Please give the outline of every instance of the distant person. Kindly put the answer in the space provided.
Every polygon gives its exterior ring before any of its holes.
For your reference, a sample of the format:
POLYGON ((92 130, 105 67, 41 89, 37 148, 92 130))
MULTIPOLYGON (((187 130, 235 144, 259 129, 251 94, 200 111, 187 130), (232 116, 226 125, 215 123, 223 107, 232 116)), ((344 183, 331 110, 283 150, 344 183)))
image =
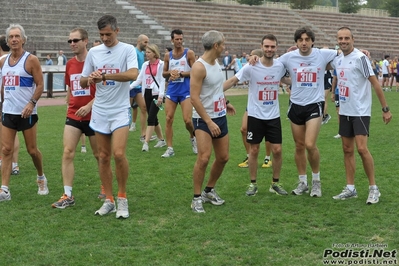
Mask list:
POLYGON ((0 61, 0 66, 4 82, 2 86, 3 103, 2 140, 2 152, 3 156, 1 172, 2 176, 2 185, 0 191, 0 201, 11 200, 11 195, 9 188, 10 175, 12 171, 12 159, 17 131, 22 131, 24 136, 26 147, 29 154, 37 171, 38 195, 47 195, 49 192, 46 178, 43 171, 43 166, 42 155, 37 146, 37 122, 38 120, 36 104, 42 95, 44 86, 42 69, 38 58, 23 49, 27 39, 24 28, 18 24, 11 24, 6 31, 7 44, 11 49, 11 53, 0 61), (21 77, 25 81, 22 83, 15 83, 14 80, 20 80, 21 77))
POLYGON ((154 44, 148 44, 146 48, 146 57, 148 60, 143 65, 137 80, 130 84, 130 88, 135 87, 140 84, 143 91, 138 97, 143 97, 145 102, 148 115, 145 137, 142 148, 142 151, 149 152, 149 144, 150 139, 155 129, 158 139, 158 141, 154 148, 159 148, 167 146, 163 137, 161 125, 159 124, 157 115, 163 102, 163 98, 165 90, 165 80, 162 75, 163 67, 164 62, 160 58, 160 53, 158 47, 154 44))
POLYGON ((194 135, 194 129, 192 120, 192 105, 190 101, 190 76, 191 68, 195 61, 195 52, 183 46, 183 32, 179 29, 174 29, 171 33, 171 41, 174 45, 173 50, 165 54, 164 61, 163 77, 168 80, 168 87, 166 93, 165 111, 166 115, 165 133, 166 137, 167 149, 161 157, 166 158, 174 156, 175 152, 173 148, 173 124, 177 105, 180 104, 186 129, 189 133, 193 153, 197 155, 197 148, 196 139, 194 135))
MULTIPOLYGON (((130 103, 132 107, 132 114, 133 120, 130 126, 129 131, 136 131, 137 107, 139 107, 140 111, 140 141, 144 143, 146 136, 146 127, 147 113, 146 104, 143 97, 141 83, 135 87, 130 89, 130 103), (135 109, 133 105, 137 105, 135 109)), ((138 66, 140 72, 145 60, 145 56, 146 48, 149 42, 149 37, 143 34, 140 34, 137 39, 136 47, 135 48, 137 56, 138 66)))
POLYGON ((341 135, 345 169, 346 175, 346 185, 343 191, 332 198, 342 200, 357 197, 357 192, 355 186, 355 144, 369 182, 369 192, 366 204, 373 204, 378 203, 381 195, 375 181, 375 173, 373 157, 367 147, 371 114, 372 98, 371 86, 373 87, 382 108, 382 113, 383 123, 388 124, 391 120, 392 116, 381 87, 373 72, 369 59, 364 54, 354 47, 354 40, 352 32, 349 27, 341 27, 337 33, 337 41, 342 52, 331 64, 333 68, 337 70, 337 79, 339 88, 340 114, 339 134, 341 135))
POLYGON ((385 55, 383 60, 381 69, 382 73, 382 78, 383 76, 382 83, 382 89, 385 91, 389 90, 389 69, 390 65, 389 60, 390 56, 389 55, 385 55))
POLYGON ((224 69, 228 69, 230 64, 231 64, 232 58, 230 54, 229 56, 229 51, 225 51, 225 54, 222 61, 223 61, 223 65, 224 69))
POLYGON ((46 58, 45 65, 53 65, 53 60, 51 58, 51 54, 47 54, 46 58))
POLYGON ((63 50, 60 50, 58 54, 58 56, 57 61, 58 61, 57 65, 66 65, 67 59, 65 55, 64 54, 63 50))
POLYGON ((103 43, 99 40, 95 40, 92 45, 94 47, 102 44, 103 43))
POLYGON ((97 215, 105 215, 111 213, 116 212, 116 218, 128 218, 129 214, 126 188, 129 170, 128 161, 126 157, 126 150, 129 131, 129 127, 131 119, 129 97, 129 87, 130 81, 137 79, 138 71, 137 56, 133 46, 119 41, 117 37, 119 32, 116 18, 110 15, 104 15, 98 20, 97 24, 100 36, 104 44, 90 49, 87 55, 84 65, 80 82, 80 87, 86 87, 90 84, 96 84, 96 90, 95 99, 92 108, 92 114, 89 126, 94 130, 99 154, 99 170, 101 181, 104 187, 106 198, 102 206, 94 213, 97 215), (114 156, 116 178, 118 186, 117 201, 117 208, 114 200, 113 191, 113 177, 111 165, 111 157, 114 156))

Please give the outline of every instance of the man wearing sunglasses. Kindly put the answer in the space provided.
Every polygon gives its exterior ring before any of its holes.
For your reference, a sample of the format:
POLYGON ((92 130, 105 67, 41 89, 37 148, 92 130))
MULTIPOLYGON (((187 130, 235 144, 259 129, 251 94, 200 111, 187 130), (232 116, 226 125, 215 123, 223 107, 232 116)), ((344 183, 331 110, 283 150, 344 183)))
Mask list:
POLYGON ((67 116, 64 129, 64 133, 63 144, 64 148, 62 160, 62 173, 64 189, 64 193, 58 201, 52 204, 52 208, 57 208, 64 209, 75 204, 74 198, 72 195, 72 189, 74 177, 74 161, 75 151, 82 133, 88 136, 93 153, 98 163, 98 152, 94 132, 89 126, 91 115, 91 110, 94 99, 96 87, 95 84, 82 88, 79 83, 83 67, 87 54, 88 35, 87 31, 81 28, 75 28, 70 32, 68 42, 75 56, 66 63, 65 82, 67 89, 66 101, 68 105, 67 116))
POLYGON ((96 46, 90 49, 85 61, 80 82, 81 87, 86 87, 92 84, 96 84, 96 90, 95 99, 93 103, 90 126, 95 132, 99 156, 99 171, 101 180, 105 190, 106 198, 101 208, 94 213, 103 216, 110 213, 116 212, 116 218, 129 218, 128 204, 126 196, 126 187, 128 175, 128 162, 126 156, 126 149, 131 118, 129 97, 130 81, 136 79, 138 75, 138 66, 137 57, 135 49, 132 45, 120 42, 117 38, 119 31, 116 18, 109 15, 105 15, 98 20, 97 24, 103 45, 96 46), (116 177, 118 185, 117 208, 114 199, 112 189, 112 182, 111 155, 114 155, 116 177))

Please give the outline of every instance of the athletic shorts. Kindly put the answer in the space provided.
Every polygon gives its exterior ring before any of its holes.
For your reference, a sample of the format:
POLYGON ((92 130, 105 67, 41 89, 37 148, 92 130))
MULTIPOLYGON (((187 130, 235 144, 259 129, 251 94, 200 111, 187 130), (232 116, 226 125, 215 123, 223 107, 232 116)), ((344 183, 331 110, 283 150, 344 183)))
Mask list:
POLYGON ((137 94, 142 93, 142 89, 140 88, 134 88, 129 91, 130 98, 134 98, 137 94))
POLYGON ((338 108, 340 107, 339 96, 338 94, 335 94, 335 107, 338 108))
POLYGON ((308 121, 315 118, 321 117, 323 116, 324 102, 325 101, 311 104, 305 106, 301 106, 290 102, 289 106, 288 113, 287 115, 291 122, 298 125, 305 125, 307 121, 308 121))
POLYGON ((221 131, 221 133, 220 135, 216 137, 212 137, 212 135, 206 123, 200 118, 194 118, 192 119, 194 128, 194 130, 202 130, 209 134, 213 139, 218 139, 223 137, 227 135, 228 133, 227 119, 226 116, 222 116, 224 117, 216 118, 212 119, 213 122, 218 125, 221 131))
POLYGON ((91 119, 89 125, 92 130, 99 133, 104 134, 111 134, 117 129, 123 127, 128 127, 131 122, 131 114, 130 109, 121 110, 119 113, 105 114, 100 114, 94 109, 92 109, 91 119))
POLYGON ((72 119, 67 117, 66 120, 65 125, 68 125, 74 127, 78 129, 87 136, 94 136, 95 134, 94 132, 89 126, 90 121, 80 121, 72 119))
POLYGON ((389 78, 389 74, 383 74, 383 78, 389 78))
POLYGON ((256 144, 260 144, 265 137, 265 141, 269 141, 270 143, 277 144, 282 144, 282 135, 281 122, 280 118, 277 118, 269 120, 264 120, 249 116, 248 115, 247 132, 247 137, 246 139, 247 143, 256 144))
POLYGON ((8 128, 13 129, 17 131, 22 131, 27 130, 33 127, 38 121, 38 115, 36 114, 32 115, 27 118, 22 118, 21 115, 5 114, 3 112, 2 119, 2 125, 8 128))
POLYGON ((399 83, 399 75, 396 75, 395 78, 396 78, 396 82, 399 83))
POLYGON ((356 116, 358 117, 340 115, 339 126, 339 134, 344 137, 354 137, 357 135, 365 135, 369 136, 370 116, 356 116))
POLYGON ((184 95, 176 96, 178 95, 168 95, 167 93, 166 98, 167 98, 175 103, 177 103, 177 104, 182 102, 187 99, 190 98, 190 94, 188 91, 188 94, 184 95))

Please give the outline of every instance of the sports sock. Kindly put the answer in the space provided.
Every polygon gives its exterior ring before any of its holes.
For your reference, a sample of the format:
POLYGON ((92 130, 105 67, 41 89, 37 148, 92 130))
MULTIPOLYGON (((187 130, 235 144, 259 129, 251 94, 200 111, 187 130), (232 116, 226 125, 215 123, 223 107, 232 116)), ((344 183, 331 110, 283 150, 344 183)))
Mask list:
POLYGON ((118 192, 118 197, 121 198, 126 198, 126 193, 124 193, 118 192))
POLYGON ((8 186, 6 186, 2 185, 1 188, 1 190, 7 193, 9 193, 9 189, 8 186))
POLYGON ((351 185, 347 184, 347 187, 352 193, 355 189, 355 185, 351 185))
POLYGON ((312 173, 312 181, 320 181, 320 172, 316 173, 312 173))
POLYGON ((113 204, 114 202, 114 197, 112 196, 107 196, 106 199, 110 200, 113 204))
POLYGON ((299 181, 305 183, 306 186, 307 184, 307 175, 299 175, 299 181))
POLYGON ((64 186, 64 194, 65 194, 69 197, 73 196, 72 195, 72 186, 64 186))
POLYGON ((209 186, 205 187, 204 192, 205 190, 205 194, 206 193, 212 192, 210 191, 214 188, 212 187, 207 187, 209 186))
POLYGON ((270 162, 270 156, 265 156, 265 160, 269 160, 270 162))
POLYGON ((279 179, 273 178, 272 179, 273 184, 274 183, 278 183, 279 181, 279 179))

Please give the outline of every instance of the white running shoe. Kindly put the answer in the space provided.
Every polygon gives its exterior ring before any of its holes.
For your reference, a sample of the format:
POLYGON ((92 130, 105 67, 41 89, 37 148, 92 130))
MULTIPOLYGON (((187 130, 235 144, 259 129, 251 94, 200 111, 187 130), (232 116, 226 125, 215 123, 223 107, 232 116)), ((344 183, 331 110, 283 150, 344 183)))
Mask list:
POLYGON ((47 180, 44 176, 44 179, 37 179, 38 191, 37 193, 40 195, 45 195, 49 194, 49 190, 47 184, 47 180))
POLYGON ((147 152, 149 151, 149 146, 147 142, 144 142, 143 146, 142 147, 142 151, 147 152))
POLYGON ((107 214, 110 213, 116 212, 115 203, 112 203, 110 199, 106 199, 100 209, 95 212, 95 215, 99 215, 102 216, 107 214))
POLYGON ((340 136, 342 135, 338 134, 333 137, 336 139, 338 139, 342 137, 340 136))
POLYGON ((172 147, 168 147, 164 154, 160 157, 164 158, 173 157, 175 155, 174 151, 172 147))
POLYGON ((11 195, 9 191, 7 192, 6 192, 3 190, 1 190, 0 195, 0 202, 3 201, 7 201, 11 200, 11 195))
POLYGON ((157 144, 153 147, 156 148, 160 148, 166 146, 166 144, 165 140, 158 140, 157 144))
POLYGON ((150 138, 150 141, 153 141, 157 139, 157 136, 156 135, 152 135, 150 138))
POLYGON ((128 200, 126 198, 122 198, 118 197, 117 200, 117 205, 116 218, 127 218, 129 217, 128 204, 128 200))

